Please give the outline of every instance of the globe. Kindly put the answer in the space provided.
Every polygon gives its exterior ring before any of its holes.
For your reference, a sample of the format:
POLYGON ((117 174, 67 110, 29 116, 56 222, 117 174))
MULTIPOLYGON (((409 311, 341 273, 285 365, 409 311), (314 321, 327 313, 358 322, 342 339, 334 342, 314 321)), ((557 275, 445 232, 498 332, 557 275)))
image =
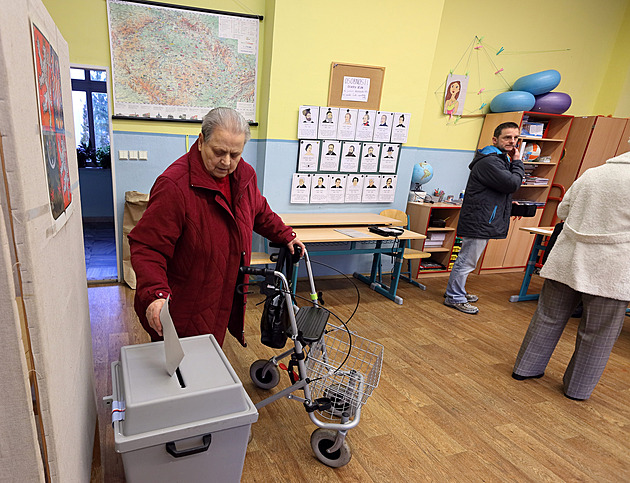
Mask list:
POLYGON ((433 176, 433 168, 425 160, 424 162, 416 164, 413 169, 411 183, 411 191, 420 191, 422 190, 421 186, 431 180, 433 176))

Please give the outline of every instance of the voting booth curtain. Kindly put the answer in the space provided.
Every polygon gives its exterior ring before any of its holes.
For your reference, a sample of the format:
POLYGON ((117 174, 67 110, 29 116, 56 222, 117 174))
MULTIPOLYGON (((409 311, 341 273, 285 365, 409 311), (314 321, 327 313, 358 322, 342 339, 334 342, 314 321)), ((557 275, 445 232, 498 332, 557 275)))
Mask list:
POLYGON ((0 0, 0 16, 0 150, 3 179, 0 185, 2 216, 0 223, 0 309, 4 317, 0 329, 0 407, 2 411, 0 427, 3 443, 0 453, 0 479, 10 481, 89 481, 96 421, 93 358, 83 243, 78 175, 75 150, 68 46, 40 0, 0 0))

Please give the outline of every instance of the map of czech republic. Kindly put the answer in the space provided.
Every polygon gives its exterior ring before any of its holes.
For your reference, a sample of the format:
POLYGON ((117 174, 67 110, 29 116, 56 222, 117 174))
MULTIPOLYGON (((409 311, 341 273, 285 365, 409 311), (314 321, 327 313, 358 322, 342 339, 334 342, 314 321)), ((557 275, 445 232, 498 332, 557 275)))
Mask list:
POLYGON ((150 118, 181 119, 200 119, 212 108, 222 106, 236 108, 249 120, 254 121, 256 100, 258 42, 259 19, 148 5, 115 0, 108 0, 110 39, 113 75, 114 115, 150 118))

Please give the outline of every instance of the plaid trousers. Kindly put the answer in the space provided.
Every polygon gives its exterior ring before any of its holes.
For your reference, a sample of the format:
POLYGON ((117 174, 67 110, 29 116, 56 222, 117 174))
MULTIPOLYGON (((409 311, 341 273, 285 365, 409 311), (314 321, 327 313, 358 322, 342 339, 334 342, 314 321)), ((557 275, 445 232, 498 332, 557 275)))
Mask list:
POLYGON ((579 399, 588 399, 598 382, 604 370, 615 342, 621 331, 628 302, 578 292, 566 285, 546 278, 542 288, 537 308, 528 328, 517 357, 513 371, 518 375, 531 376, 543 373, 571 315, 581 300, 583 304, 583 313, 578 329, 574 352, 565 372, 563 380, 565 395, 579 399))

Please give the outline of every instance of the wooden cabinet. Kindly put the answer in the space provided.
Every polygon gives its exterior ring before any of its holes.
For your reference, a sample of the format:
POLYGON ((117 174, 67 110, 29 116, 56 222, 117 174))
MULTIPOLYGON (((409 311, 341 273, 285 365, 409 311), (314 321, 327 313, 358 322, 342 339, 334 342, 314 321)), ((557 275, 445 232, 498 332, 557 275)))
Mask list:
POLYGON ((564 193, 578 177, 588 169, 602 164, 610 158, 630 150, 630 145, 628 141, 630 134, 628 119, 597 116, 586 116, 584 117, 575 117, 565 145, 565 155, 559 163, 554 180, 554 186, 550 195, 553 199, 549 200, 541 221, 542 226, 551 226, 554 222, 555 214, 557 206, 564 193))
POLYGON ((516 111, 518 112, 493 113, 486 115, 478 145, 478 149, 491 145, 494 129, 500 124, 506 122, 514 122, 522 128, 524 121, 544 124, 543 137, 521 136, 519 146, 529 142, 537 144, 540 149, 540 157, 532 161, 524 161, 526 172, 534 178, 547 179, 545 183, 523 184, 513 195, 513 200, 534 203, 538 206, 535 217, 518 218, 512 217, 507 238, 502 240, 491 240, 479 263, 477 271, 504 269, 509 270, 521 270, 526 264, 534 236, 519 230, 520 226, 539 226, 556 172, 563 155, 566 140, 572 128, 573 116, 549 114, 536 112, 516 111), (547 161, 540 160, 547 157, 547 161))
POLYGON ((535 217, 512 217, 507 237, 508 238, 499 240, 495 239, 489 241, 485 252, 478 266, 478 270, 494 270, 503 269, 506 271, 511 271, 516 268, 520 270, 527 264, 530 251, 535 235, 520 230, 521 227, 534 227, 539 226, 540 219, 542 215, 542 210, 537 208, 535 217))
POLYGON ((626 126, 620 140, 617 150, 615 154, 617 156, 630 151, 630 119, 627 119, 626 126))
POLYGON ((412 240, 411 247, 422 251, 431 253, 431 257, 423 260, 412 260, 412 274, 418 278, 435 274, 442 274, 450 272, 448 268, 452 258, 456 253, 457 249, 453 250, 456 240, 456 231, 461 205, 446 203, 423 203, 409 202, 407 206, 411 230, 426 235, 427 240, 412 240), (444 267, 419 271, 419 264, 425 262, 440 264, 444 267), (431 226, 431 220, 445 220, 443 227, 431 226), (431 237, 440 239, 440 246, 429 246, 431 237))

